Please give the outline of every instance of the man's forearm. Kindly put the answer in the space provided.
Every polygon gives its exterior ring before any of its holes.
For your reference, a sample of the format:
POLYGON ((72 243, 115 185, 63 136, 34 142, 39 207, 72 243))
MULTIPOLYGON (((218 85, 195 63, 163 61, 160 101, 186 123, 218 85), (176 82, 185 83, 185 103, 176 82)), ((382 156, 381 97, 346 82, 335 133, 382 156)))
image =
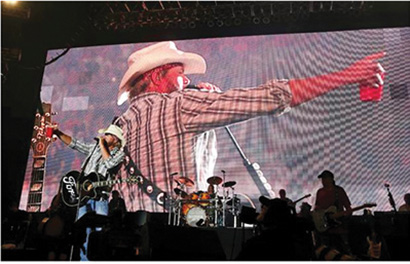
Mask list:
POLYGON ((294 79, 289 81, 290 88, 292 92, 292 97, 291 106, 295 106, 308 101, 324 94, 332 90, 341 86, 349 84, 355 81, 354 77, 343 70, 342 72, 338 72, 312 77, 301 79, 294 79))
POLYGON ((292 99, 291 106, 295 106, 308 101, 326 93, 334 89, 348 84, 357 83, 365 84, 366 85, 376 87, 383 84, 381 74, 385 71, 377 61, 377 60, 382 58, 385 54, 385 52, 378 52, 365 57, 363 59, 359 60, 342 70, 334 73, 301 79, 296 79, 288 81, 292 92, 292 99))
POLYGON ((56 134, 57 136, 61 141, 67 145, 69 145, 70 144, 72 140, 71 136, 66 135, 66 134, 61 131, 57 129, 54 132, 55 136, 56 134))
POLYGON ((105 140, 101 138, 99 140, 99 147, 100 147, 103 160, 106 160, 111 157, 110 153, 106 145, 105 144, 105 140))

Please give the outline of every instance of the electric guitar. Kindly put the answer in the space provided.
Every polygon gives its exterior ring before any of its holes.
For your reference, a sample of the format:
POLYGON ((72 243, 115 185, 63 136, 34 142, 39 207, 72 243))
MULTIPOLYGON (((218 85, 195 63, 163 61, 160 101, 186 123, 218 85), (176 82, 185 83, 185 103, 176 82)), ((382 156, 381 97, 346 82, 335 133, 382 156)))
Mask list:
MULTIPOLYGON (((335 227, 340 225, 341 223, 338 219, 344 216, 345 211, 337 212, 337 210, 336 206, 330 206, 330 207, 324 210, 317 210, 312 212, 312 217, 317 231, 322 232, 324 232, 330 228, 335 227)), ((352 212, 362 209, 377 206, 377 204, 373 203, 369 203, 353 208, 352 207, 352 212)))
POLYGON ((46 157, 49 145, 54 141, 53 134, 53 126, 56 126, 51 123, 51 115, 55 114, 51 112, 51 104, 43 103, 42 106, 44 113, 42 116, 39 112, 36 113, 35 118, 35 124, 33 129, 33 133, 31 141, 31 145, 33 153, 33 162, 31 180, 29 189, 27 205, 26 208, 27 212, 32 213, 39 212, 41 211, 42 193, 44 188, 43 183, 44 181, 46 157))
POLYGON ((300 198, 293 202, 292 201, 292 205, 297 205, 295 204, 302 200, 311 196, 311 194, 308 194, 300 198))
POLYGON ((80 177, 80 172, 76 171, 71 171, 61 178, 60 185, 61 198, 64 204, 69 207, 76 207, 80 202, 80 206, 84 205, 90 199, 94 199, 100 197, 105 194, 109 193, 105 187, 110 187, 115 184, 127 182, 128 183, 138 183, 138 178, 134 176, 125 179, 107 180, 101 181, 102 175, 95 173, 91 173, 84 177, 80 177))

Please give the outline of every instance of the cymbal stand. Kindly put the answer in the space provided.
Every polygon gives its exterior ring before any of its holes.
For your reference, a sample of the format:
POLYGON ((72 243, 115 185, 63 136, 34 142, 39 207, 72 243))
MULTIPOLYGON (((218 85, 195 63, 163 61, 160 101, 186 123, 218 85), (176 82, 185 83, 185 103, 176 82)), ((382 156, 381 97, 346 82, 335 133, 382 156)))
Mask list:
POLYGON ((168 205, 169 203, 168 214, 168 225, 171 225, 172 213, 172 212, 174 208, 173 204, 174 202, 172 190, 173 190, 173 178, 174 174, 171 174, 169 178, 170 180, 170 189, 171 195, 167 198, 170 199, 168 205))
MULTIPOLYGON (((174 226, 180 226, 181 224, 181 219, 182 203, 182 199, 181 192, 180 195, 179 193, 175 202, 176 204, 177 205, 175 209, 175 213, 174 226)), ((180 184, 180 188, 181 190, 186 192, 187 190, 185 184, 180 184)))
POLYGON ((174 202, 176 206, 173 207, 174 211, 174 215, 173 224, 174 226, 178 226, 180 223, 180 207, 181 199, 180 201, 180 196, 179 194, 174 202))
MULTIPOLYGON (((227 201, 226 196, 225 187, 223 187, 223 194, 222 211, 222 226, 225 227, 225 219, 226 201, 227 201)), ((226 171, 222 170, 223 176, 223 182, 226 183, 225 178, 225 172, 226 171)))
POLYGON ((235 189, 232 187, 231 186, 232 190, 232 208, 231 213, 233 214, 234 218, 234 226, 236 229, 237 225, 237 222, 239 207, 236 202, 237 198, 237 194, 235 194, 235 189))
POLYGON ((213 185, 216 186, 215 191, 215 196, 214 201, 215 205, 214 206, 214 214, 215 212, 214 221, 214 226, 217 227, 218 225, 218 192, 219 190, 218 185, 213 185))

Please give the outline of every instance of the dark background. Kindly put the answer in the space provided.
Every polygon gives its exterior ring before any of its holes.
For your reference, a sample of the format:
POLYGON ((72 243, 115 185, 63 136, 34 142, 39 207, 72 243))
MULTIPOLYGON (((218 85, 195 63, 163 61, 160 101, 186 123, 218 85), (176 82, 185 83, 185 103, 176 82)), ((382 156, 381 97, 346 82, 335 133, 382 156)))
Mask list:
POLYGON ((12 200, 19 202, 34 122, 34 115, 38 106, 41 83, 46 57, 46 53, 49 49, 166 40, 205 38, 231 36, 331 31, 409 26, 409 2, 180 2, 176 1, 126 2, 21 2, 15 7, 9 7, 2 1, 2 26, 1 111, 1 176, 2 214, 12 200), (269 21, 261 22, 268 16, 269 21))

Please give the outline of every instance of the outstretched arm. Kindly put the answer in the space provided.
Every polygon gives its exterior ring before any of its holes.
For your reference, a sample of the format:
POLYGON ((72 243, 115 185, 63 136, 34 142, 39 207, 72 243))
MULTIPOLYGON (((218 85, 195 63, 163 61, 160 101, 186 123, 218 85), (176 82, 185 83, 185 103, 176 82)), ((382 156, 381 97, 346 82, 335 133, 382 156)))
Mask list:
POLYGON ((64 133, 58 129, 56 128, 53 133, 65 144, 68 145, 72 142, 72 137, 64 133))
POLYGON ((339 87, 342 86, 354 83, 358 83, 372 86, 376 88, 384 83, 383 82, 381 75, 384 71, 380 64, 376 61, 385 56, 385 52, 378 52, 363 58, 344 69, 338 72, 301 79, 294 79, 289 81, 292 94, 292 99, 291 106, 295 106, 308 101, 339 87))

